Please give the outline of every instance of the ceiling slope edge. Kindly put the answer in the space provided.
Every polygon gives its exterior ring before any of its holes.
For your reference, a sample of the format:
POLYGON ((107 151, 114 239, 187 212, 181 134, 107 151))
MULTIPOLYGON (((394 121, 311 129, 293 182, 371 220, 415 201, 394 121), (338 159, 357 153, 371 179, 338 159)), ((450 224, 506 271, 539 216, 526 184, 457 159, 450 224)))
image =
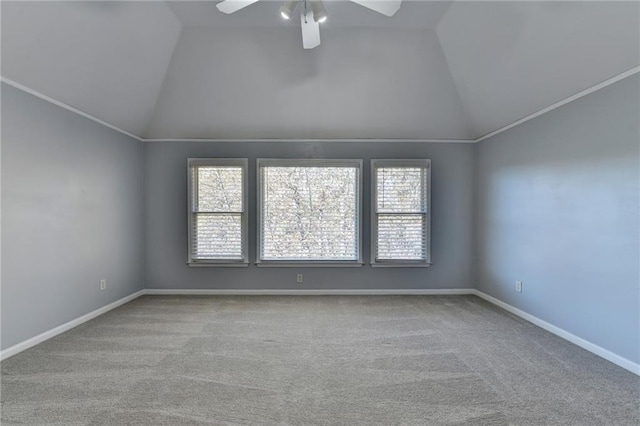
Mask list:
POLYGON ((501 133, 590 94, 626 78, 640 73, 640 66, 636 66, 601 82, 518 120, 475 139, 228 139, 189 139, 171 138, 167 139, 157 138, 144 138, 131 133, 83 111, 30 88, 10 79, 0 75, 1 82, 50 103, 74 113, 141 142, 237 142, 241 143, 248 142, 365 142, 403 142, 426 143, 477 143, 501 133))
MULTIPOLYGON (((139 137, 141 140, 145 140, 144 135, 148 133, 153 121, 156 112, 158 108, 160 97, 164 90, 166 83, 170 65, 176 52, 176 50, 184 29, 184 27, 180 22, 180 30, 177 37, 174 39, 170 54, 167 62, 164 68, 164 72, 162 78, 161 83, 154 97, 152 112, 147 119, 145 124, 141 131, 139 137)), ((175 17, 175 12, 170 9, 174 15, 175 17)))

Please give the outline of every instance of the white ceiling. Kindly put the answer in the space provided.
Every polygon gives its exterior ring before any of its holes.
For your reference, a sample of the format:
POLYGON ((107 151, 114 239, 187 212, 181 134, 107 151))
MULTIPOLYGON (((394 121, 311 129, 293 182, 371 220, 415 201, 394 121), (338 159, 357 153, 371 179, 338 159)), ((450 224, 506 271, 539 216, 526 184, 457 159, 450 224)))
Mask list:
POLYGON ((619 3, 609 2, 489 2, 457 3, 452 6, 437 27, 437 32, 461 98, 470 117, 470 123, 478 136, 486 134, 638 65, 640 61, 640 3, 634 2, 619 3))
POLYGON ((120 128, 138 135, 144 133, 153 114, 170 59, 181 30, 180 22, 166 5, 138 2, 3 2, 1 3, 2 59, 2 76, 27 86, 37 91, 88 113, 120 128))
MULTIPOLYGON (((435 27, 452 2, 448 1, 405 1, 399 11, 392 17, 387 17, 349 1, 341 0, 323 0, 324 4, 330 19, 326 21, 326 26, 343 28, 354 27, 385 28, 414 29, 426 29, 435 27)), ((280 15, 279 10, 283 0, 263 0, 228 16, 218 11, 216 7, 217 1, 202 1, 196 2, 187 0, 166 2, 185 27, 201 26, 210 27, 274 27, 281 28, 289 26, 301 27, 299 20, 293 19, 289 21, 283 20, 280 15)))
POLYGON ((322 46, 311 54, 301 48, 299 39, 287 29, 231 28, 185 28, 175 51, 147 136, 154 138, 419 138, 428 134, 434 138, 468 138, 473 135, 466 127, 461 103, 434 30, 403 30, 387 29, 382 32, 372 29, 335 28, 324 32, 322 46))
POLYGON ((322 46, 310 51, 302 50, 298 20, 287 22, 278 17, 279 2, 262 1, 230 16, 217 12, 215 1, 145 2, 18 2, 2 1, 2 76, 83 111, 138 136, 153 138, 394 138, 475 139, 640 64, 640 2, 460 2, 407 1, 392 19, 346 1, 326 2, 330 19, 321 26, 322 46))

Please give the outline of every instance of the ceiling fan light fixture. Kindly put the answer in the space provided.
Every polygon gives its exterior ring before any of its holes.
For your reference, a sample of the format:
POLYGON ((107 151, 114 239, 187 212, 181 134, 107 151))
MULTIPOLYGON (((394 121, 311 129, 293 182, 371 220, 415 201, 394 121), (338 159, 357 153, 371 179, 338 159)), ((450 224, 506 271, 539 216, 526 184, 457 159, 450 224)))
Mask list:
MULTIPOLYGON (((300 2, 300 14, 303 45, 304 49, 312 49, 320 45, 319 24, 325 22, 328 17, 322 0, 279 0, 282 2, 279 10, 283 19, 290 20, 293 16, 295 9, 300 2)), ((349 0, 352 2, 387 16, 393 16, 398 10, 403 0, 349 0)), ((228 14, 235 12, 262 0, 221 0, 215 6, 222 12, 228 14)))
POLYGON ((321 0, 311 0, 311 4, 313 13, 313 18, 315 22, 317 22, 321 23, 326 21, 328 17, 328 15, 321 0))
POLYGON ((280 13, 283 18, 289 20, 293 15, 294 10, 295 10, 299 0, 288 0, 284 2, 280 8, 280 13))

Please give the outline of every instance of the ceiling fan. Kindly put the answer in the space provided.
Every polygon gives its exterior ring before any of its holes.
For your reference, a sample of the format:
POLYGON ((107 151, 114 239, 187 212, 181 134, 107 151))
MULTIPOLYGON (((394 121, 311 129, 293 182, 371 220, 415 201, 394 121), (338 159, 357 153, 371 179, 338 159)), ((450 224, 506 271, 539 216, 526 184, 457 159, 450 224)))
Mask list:
MULTIPOLYGON (((300 3, 300 10, 303 46, 306 49, 312 49, 320 45, 319 23, 324 22, 328 16, 321 0, 285 0, 280 8, 281 16, 285 19, 291 19, 296 8, 300 3)), ((349 0, 355 3, 382 14, 391 17, 399 10, 402 0, 349 0)), ((223 0, 215 6, 223 13, 230 14, 246 7, 261 0, 223 0)))

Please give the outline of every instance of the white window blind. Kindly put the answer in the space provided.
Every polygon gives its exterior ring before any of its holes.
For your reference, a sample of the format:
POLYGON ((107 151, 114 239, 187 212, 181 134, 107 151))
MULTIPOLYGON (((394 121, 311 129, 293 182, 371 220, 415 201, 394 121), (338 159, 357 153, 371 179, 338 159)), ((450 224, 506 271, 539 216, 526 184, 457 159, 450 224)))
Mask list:
POLYGON ((373 186, 373 255, 372 264, 411 264, 424 265, 429 263, 429 174, 429 160, 372 160, 373 186))
POLYGON ((246 183, 247 159, 189 159, 190 200, 189 215, 189 263, 211 264, 220 263, 234 263, 247 262, 246 238, 247 234, 246 203, 246 183))
POLYGON ((360 204, 361 160, 272 160, 262 159, 258 161, 259 177, 259 261, 317 262, 354 263, 360 261, 360 204))

